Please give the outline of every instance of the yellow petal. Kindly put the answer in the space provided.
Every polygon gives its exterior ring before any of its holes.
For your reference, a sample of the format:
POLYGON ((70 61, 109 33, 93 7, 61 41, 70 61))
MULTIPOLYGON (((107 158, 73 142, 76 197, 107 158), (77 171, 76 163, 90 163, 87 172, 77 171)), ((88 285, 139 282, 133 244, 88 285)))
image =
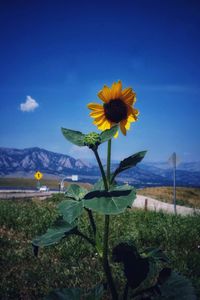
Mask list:
POLYGON ((117 138, 119 133, 119 132, 118 130, 114 136, 114 138, 117 138))
POLYGON ((99 104, 95 103, 89 103, 87 106, 89 109, 97 111, 102 111, 103 110, 103 106, 99 104))
POLYGON ((98 118, 94 119, 93 124, 94 124, 98 126, 103 124, 106 120, 106 118, 104 117, 100 117, 102 118, 98 118))
POLYGON ((123 134, 126 135, 126 130, 125 126, 126 124, 126 120, 122 120, 120 123, 120 128, 123 134))
POLYGON ((107 129, 110 129, 111 127, 111 123, 107 120, 105 120, 102 125, 98 126, 100 125, 96 126, 99 127, 97 128, 103 131, 107 129))
POLYGON ((129 105, 133 105, 136 101, 136 99, 134 95, 129 95, 131 96, 124 97, 122 98, 125 103, 129 105))
POLYGON ((137 116, 139 115, 139 111, 136 109, 130 106, 129 105, 128 112, 128 117, 129 115, 131 119, 131 115, 134 120, 132 121, 136 121, 138 119, 137 116))
POLYGON ((128 111, 127 122, 132 123, 130 122, 135 122, 139 119, 137 117, 139 113, 139 112, 138 110, 130 106, 129 105, 128 111))
POLYGON ((125 88, 122 92, 122 96, 125 97, 130 96, 133 92, 132 88, 128 87, 130 88, 125 88))
POLYGON ((137 109, 133 108, 132 109, 132 113, 136 116, 140 115, 139 114, 139 111, 137 109))
POLYGON ((137 110, 130 106, 128 106, 128 112, 127 121, 131 123, 132 122, 138 121, 137 120, 137 118, 138 110, 137 110))
POLYGON ((127 122, 125 125, 126 130, 129 130, 130 128, 131 123, 128 121, 127 122))
POLYGON ((137 117, 136 116, 131 114, 131 115, 128 116, 127 120, 129 123, 137 121, 137 117))
POLYGON ((109 87, 108 88, 105 84, 103 88, 98 94, 98 97, 104 102, 106 103, 107 102, 111 99, 111 95, 109 87))
POLYGON ((129 105, 133 105, 134 102, 135 104, 136 100, 136 95, 134 91, 133 92, 132 88, 127 88, 122 91, 122 95, 121 97, 124 102, 129 105))
POLYGON ((114 82, 111 89, 111 99, 115 99, 120 98, 122 91, 122 82, 119 80, 118 82, 114 82))
POLYGON ((106 119, 105 118, 104 116, 98 116, 100 117, 95 117, 94 120, 95 124, 96 124, 101 121, 106 119))
POLYGON ((100 111, 101 110, 97 111, 94 111, 90 112, 90 116, 93 118, 99 117, 104 115, 104 110, 100 111))

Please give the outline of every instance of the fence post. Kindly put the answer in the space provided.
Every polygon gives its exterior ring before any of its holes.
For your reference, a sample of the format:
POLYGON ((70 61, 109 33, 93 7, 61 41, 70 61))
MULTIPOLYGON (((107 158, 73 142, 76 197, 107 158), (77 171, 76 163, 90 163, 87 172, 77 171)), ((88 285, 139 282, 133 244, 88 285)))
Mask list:
POLYGON ((148 204, 148 199, 146 197, 145 201, 145 205, 144 210, 147 211, 148 209, 147 210, 148 204))

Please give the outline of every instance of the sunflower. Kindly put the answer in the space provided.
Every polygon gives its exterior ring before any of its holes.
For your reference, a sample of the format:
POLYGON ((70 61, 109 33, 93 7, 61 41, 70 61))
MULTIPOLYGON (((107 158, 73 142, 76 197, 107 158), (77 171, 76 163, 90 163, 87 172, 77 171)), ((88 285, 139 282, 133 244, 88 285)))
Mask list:
POLYGON ((122 82, 118 81, 113 83, 111 88, 105 85, 102 90, 98 93, 98 97, 104 102, 103 105, 95 103, 89 103, 88 108, 93 111, 90 112, 90 116, 95 119, 93 123, 98 127, 98 129, 103 131, 110 128, 114 125, 119 124, 121 130, 124 135, 126 135, 126 131, 130 129, 131 122, 137 121, 137 117, 139 113, 133 106, 136 101, 136 95, 132 88, 126 88, 122 91, 122 82))

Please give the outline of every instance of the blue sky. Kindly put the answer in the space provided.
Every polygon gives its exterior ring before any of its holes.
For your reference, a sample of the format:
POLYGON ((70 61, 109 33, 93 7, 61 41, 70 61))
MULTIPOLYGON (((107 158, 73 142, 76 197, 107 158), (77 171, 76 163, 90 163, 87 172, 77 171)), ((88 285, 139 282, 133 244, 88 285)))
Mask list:
MULTIPOLYGON (((137 93, 136 107, 140 112, 139 121, 132 126, 126 137, 121 136, 113 142, 113 159, 120 159, 139 150, 148 150, 147 161, 166 161, 171 153, 176 151, 182 161, 199 161, 200 146, 199 131, 200 99, 200 40, 199 36, 200 22, 200 2, 195 0, 179 0, 157 1, 153 0, 119 1, 66 1, 60 0, 50 1, 14 1, 0 0, 0 7, 0 111, 0 146, 5 147, 26 148, 36 146, 82 158, 91 158, 87 149, 74 147, 62 137, 60 126, 86 132, 97 130, 89 116, 89 111, 86 106, 88 102, 100 102, 96 94, 105 84, 110 85, 121 78, 124 87, 131 86, 137 93), (39 105, 32 111, 22 111, 22 105, 27 99, 36 101, 39 105)), ((104 156, 105 147, 101 147, 101 155, 104 156)))

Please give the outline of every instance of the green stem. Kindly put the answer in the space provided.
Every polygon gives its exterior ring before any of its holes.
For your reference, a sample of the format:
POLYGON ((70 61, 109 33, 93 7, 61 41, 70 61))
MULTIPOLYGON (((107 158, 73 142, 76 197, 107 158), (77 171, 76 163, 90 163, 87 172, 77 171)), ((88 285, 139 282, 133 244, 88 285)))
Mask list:
POLYGON ((128 291, 129 287, 128 282, 127 282, 124 289, 123 300, 127 300, 128 295, 128 291))
POLYGON ((108 244, 109 228, 109 215, 105 215, 105 221, 104 236, 104 242, 103 255, 103 259, 106 259, 108 255, 108 244))
POLYGON ((104 238, 103 255, 103 266, 106 276, 107 280, 110 290, 112 297, 113 300, 117 300, 118 299, 118 295, 114 283, 111 270, 108 259, 108 245, 109 227, 109 215, 105 215, 105 221, 104 234, 104 238))
POLYGON ((110 183, 112 185, 117 174, 114 173, 111 178, 110 183))
POLYGON ((94 236, 96 236, 96 226, 94 218, 91 210, 87 208, 85 208, 88 214, 88 215, 92 229, 93 229, 94 236))
POLYGON ((108 185, 104 169, 103 168, 100 158, 96 149, 93 150, 94 153, 99 166, 101 173, 104 184, 106 190, 108 190, 108 185))
POLYGON ((107 177, 108 185, 110 185, 110 173, 111 159, 111 138, 108 142, 107 155, 107 177))
MULTIPOLYGON (((118 296, 115 285, 113 280, 110 266, 108 260, 108 246, 109 226, 109 215, 105 215, 105 224, 104 231, 103 250, 103 266, 104 270, 107 280, 111 293, 112 297, 113 300, 118 300, 118 296)), ((105 190, 108 191, 110 182, 110 172, 111 152, 111 140, 109 140, 108 143, 107 162, 107 179, 100 158, 98 154, 97 149, 93 149, 95 156, 99 166, 104 184, 105 190)))
MULTIPOLYGON (((109 229, 109 223, 110 219, 109 215, 105 215, 104 235, 103 246, 103 265, 107 280, 111 292, 112 298, 113 300, 117 300, 118 299, 118 295, 116 289, 113 279, 111 270, 108 259, 108 247, 109 229)), ((106 188, 109 188, 110 182, 110 173, 111 155, 111 140, 108 141, 107 160, 107 179, 108 187, 106 188)))

